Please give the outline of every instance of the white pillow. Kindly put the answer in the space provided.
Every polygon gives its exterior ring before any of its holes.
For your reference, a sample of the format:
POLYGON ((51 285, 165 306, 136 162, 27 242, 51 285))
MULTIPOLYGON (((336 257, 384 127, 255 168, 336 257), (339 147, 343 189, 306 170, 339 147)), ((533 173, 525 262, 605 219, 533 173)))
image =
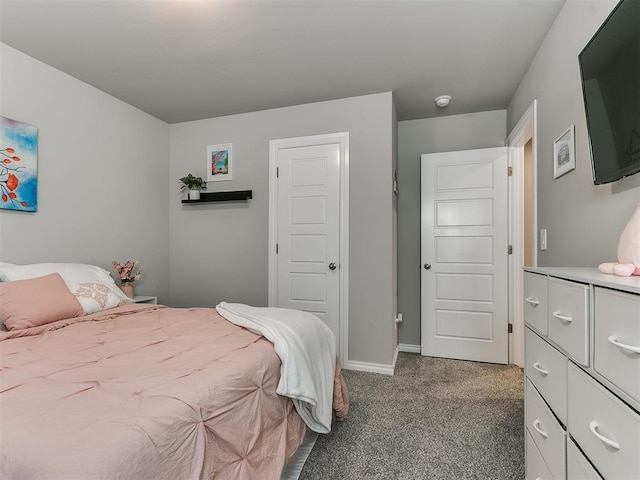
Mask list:
POLYGON ((0 261, 0 268, 10 267, 17 266, 16 264, 9 263, 0 261))
POLYGON ((43 263, 8 267, 0 267, 0 280, 5 281, 23 280, 48 275, 52 273, 59 273, 69 289, 77 299, 81 305, 85 314, 89 314, 112 308, 124 303, 133 303, 132 299, 126 296, 115 283, 109 272, 97 266, 81 264, 57 263, 43 263))

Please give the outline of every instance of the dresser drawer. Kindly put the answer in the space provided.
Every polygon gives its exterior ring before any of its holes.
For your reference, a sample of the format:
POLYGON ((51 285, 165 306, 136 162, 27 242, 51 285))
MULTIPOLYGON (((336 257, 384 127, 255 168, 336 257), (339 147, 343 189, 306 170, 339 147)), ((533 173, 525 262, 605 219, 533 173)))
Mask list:
POLYGON ((526 394, 525 413, 526 427, 550 471, 553 477, 557 479, 564 479, 565 466, 564 462, 565 456, 565 431, 555 417, 543 399, 529 380, 526 380, 526 394))
POLYGON ((567 440, 567 480, 602 480, 602 478, 580 451, 572 439, 568 437, 567 440))
POLYGON ((605 288, 595 287, 595 323, 594 342, 595 346, 594 361, 594 369, 635 400, 640 403, 640 296, 619 292, 605 288))
POLYGON ((526 456, 525 465, 525 474, 526 480, 554 480, 539 451, 538 450, 529 433, 525 430, 525 452, 526 456))
POLYGON ((548 285, 548 300, 549 304, 548 317, 548 337, 562 348, 580 364, 588 366, 589 316, 589 291, 588 286, 573 282, 549 278, 548 285))
POLYGON ((524 319, 527 324, 543 335, 547 335, 547 278, 548 277, 526 272, 524 274, 524 319))
POLYGON ((567 358, 552 346, 546 342, 530 329, 526 327, 525 332, 525 374, 539 391, 561 422, 566 425, 567 417, 567 395, 566 391, 567 377, 567 358))
POLYGON ((569 362, 568 369, 568 431, 586 455, 605 479, 632 479, 636 480, 640 478, 640 416, 623 403, 576 366, 569 362))

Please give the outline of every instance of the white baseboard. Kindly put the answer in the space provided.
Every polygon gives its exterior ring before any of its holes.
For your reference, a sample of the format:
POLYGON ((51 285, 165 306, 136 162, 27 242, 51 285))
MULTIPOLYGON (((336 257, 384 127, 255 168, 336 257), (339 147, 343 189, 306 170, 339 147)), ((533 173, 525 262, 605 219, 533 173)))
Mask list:
POLYGON ((384 374, 387 375, 394 375, 395 365, 395 360, 393 365, 379 364, 371 363, 367 362, 349 361, 347 365, 342 367, 345 369, 350 370, 384 374))
POLYGON ((399 343, 398 345, 399 349, 400 352, 415 353, 421 354, 421 345, 416 345, 399 343))

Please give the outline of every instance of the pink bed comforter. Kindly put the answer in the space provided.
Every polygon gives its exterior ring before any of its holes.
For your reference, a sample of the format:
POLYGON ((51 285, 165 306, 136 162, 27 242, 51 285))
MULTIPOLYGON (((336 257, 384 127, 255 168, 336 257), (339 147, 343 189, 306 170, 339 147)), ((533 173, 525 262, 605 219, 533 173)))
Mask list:
POLYGON ((18 333, 0 332, 0 479, 172 479, 218 478, 223 479, 278 479, 284 464, 301 442, 305 428, 290 399, 274 394, 279 378, 280 362, 269 341, 226 321, 213 309, 175 309, 144 305, 127 305, 99 314, 57 322, 18 333))

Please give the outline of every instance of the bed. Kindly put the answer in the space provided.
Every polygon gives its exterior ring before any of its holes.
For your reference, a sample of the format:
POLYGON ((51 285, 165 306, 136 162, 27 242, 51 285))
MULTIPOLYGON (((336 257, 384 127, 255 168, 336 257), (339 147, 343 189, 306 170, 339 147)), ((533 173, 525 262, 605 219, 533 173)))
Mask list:
MULTIPOLYGON (((309 430, 300 414, 321 415, 302 393, 280 392, 284 380, 306 383, 308 379, 297 370, 292 378, 286 352, 291 348, 266 339, 280 335, 264 312, 277 315, 272 309, 262 309, 246 328, 230 321, 213 308, 176 309, 159 305, 131 304, 106 279, 90 282, 74 266, 73 275, 54 263, 31 271, 15 272, 14 267, 0 268, 0 316, 4 321, 0 329, 0 478, 100 479, 183 479, 200 478, 277 479, 309 430), (96 309, 97 287, 106 287, 118 300, 101 299, 109 308, 96 309), (268 331, 260 333, 259 321, 268 321, 268 331), (84 291, 84 304, 76 294, 84 291), (92 292, 87 283, 97 284, 92 292)), ((330 352, 333 369, 329 393, 325 380, 317 394, 334 401, 344 418, 348 405, 345 386, 330 352)), ((315 431, 326 431, 326 414, 319 424, 307 419, 315 431)), ((242 314, 241 306, 230 304, 226 310, 242 314)), ((327 362, 326 358, 309 362, 312 366, 327 362)), ((303 349, 318 350, 316 344, 303 349)))

